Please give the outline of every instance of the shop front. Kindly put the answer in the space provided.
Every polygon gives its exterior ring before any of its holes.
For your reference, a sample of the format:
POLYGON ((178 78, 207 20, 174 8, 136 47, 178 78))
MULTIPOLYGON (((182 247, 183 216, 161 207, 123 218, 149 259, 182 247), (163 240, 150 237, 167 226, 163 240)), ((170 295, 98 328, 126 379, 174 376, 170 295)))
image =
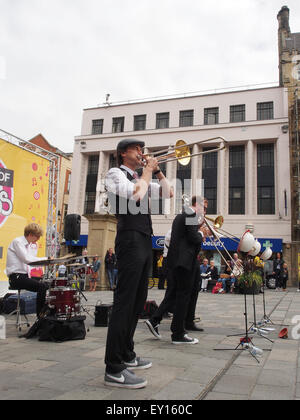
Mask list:
MULTIPOLYGON (((237 250, 240 239, 238 238, 234 238, 220 237, 220 240, 214 243, 213 238, 208 238, 203 242, 202 247, 200 254, 200 261, 202 262, 204 258, 207 258, 209 261, 213 259, 218 270, 221 271, 221 267, 224 266, 224 262, 220 254, 216 249, 216 246, 225 259, 229 259, 228 255, 224 249, 226 249, 232 257, 237 250)), ((257 238, 261 245, 261 252, 263 252, 266 248, 270 247, 273 252, 273 257, 278 252, 282 252, 283 248, 283 240, 278 238, 257 238)), ((152 236, 153 260, 153 274, 157 273, 156 272, 156 266, 159 255, 163 253, 164 243, 164 236, 152 236)))

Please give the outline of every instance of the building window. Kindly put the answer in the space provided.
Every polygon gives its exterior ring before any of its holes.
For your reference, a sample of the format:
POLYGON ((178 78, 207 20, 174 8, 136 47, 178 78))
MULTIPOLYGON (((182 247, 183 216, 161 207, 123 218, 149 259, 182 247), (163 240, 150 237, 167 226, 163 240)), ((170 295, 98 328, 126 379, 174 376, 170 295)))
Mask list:
POLYGON ((86 183, 85 197, 84 212, 85 214, 89 214, 94 213, 95 205, 96 194, 96 190, 98 175, 99 159, 99 155, 90 155, 89 158, 88 163, 88 167, 86 183))
POLYGON ((175 210, 176 214, 181 213, 183 205, 183 201, 182 198, 183 194, 187 195, 187 196, 191 197, 192 188, 191 177, 191 162, 187 165, 186 166, 180 165, 177 161, 177 165, 176 188, 176 195, 175 210))
POLYGON ((241 214, 245 214, 245 188, 243 187, 230 187, 229 192, 229 214, 237 214, 235 215, 241 214))
POLYGON ((242 146, 231 146, 229 149, 229 214, 237 215, 238 214, 240 215, 245 214, 245 148, 242 144, 242 146))
MULTIPOLYGON (((218 168, 218 155, 217 151, 212 153, 204 154, 202 164, 202 178, 204 182, 204 195, 206 199, 207 197, 208 203, 207 214, 217 214, 217 190, 218 168)), ((211 148, 204 148, 203 151, 211 150, 211 148)))
POLYGON ((124 130, 124 122, 125 118, 123 117, 115 117, 117 118, 113 118, 112 129, 112 133, 116 133, 123 132, 124 130))
POLYGON ((274 144, 259 144, 257 147, 257 208, 258 214, 275 214, 275 187, 274 164, 274 144))
POLYGON ((138 131, 145 130, 146 128, 146 115, 136 115, 138 116, 134 116, 134 131, 138 131))
POLYGON ((85 196, 84 213, 87 214, 93 214, 95 211, 95 206, 96 192, 86 192, 85 196))
POLYGON ((97 175, 98 173, 99 159, 99 155, 90 155, 88 161, 88 175, 97 175))
POLYGON ((68 213, 68 204, 64 204, 63 209, 63 219, 64 221, 68 213))
POLYGON ((69 171, 67 174, 68 177, 67 182, 67 187, 66 192, 68 195, 70 191, 71 179, 71 174, 69 171))
POLYGON ((103 132, 103 119, 92 120, 92 135, 102 134, 103 132))
POLYGON ((245 105, 232 105, 234 106, 230 106, 230 122, 233 123, 237 122, 241 122, 245 121, 245 105))
POLYGON ((169 128, 169 113, 160 113, 156 114, 156 129, 160 129, 169 128))
POLYGON ((298 66, 297 64, 296 71, 296 76, 298 81, 300 81, 300 63, 298 66))
POLYGON ((109 169, 119 166, 117 164, 117 159, 116 155, 112 154, 110 154, 109 157, 109 169))
MULTIPOLYGON (((151 197, 151 204, 150 206, 151 210, 151 214, 156 215, 161 215, 165 214, 165 199, 161 197, 151 197)), ((166 175, 166 162, 161 162, 159 165, 160 170, 166 175)), ((154 175, 152 181, 154 183, 158 183, 159 185, 159 180, 154 175)), ((158 153, 154 156, 158 157, 163 154, 165 153, 163 151, 162 153, 158 153)))
POLYGON ((185 111, 180 111, 180 113, 179 126, 182 127, 193 126, 194 122, 194 110, 189 110, 185 111))
POLYGON ((257 120, 269 120, 274 118, 274 106, 273 102, 265 102, 263 103, 257 103, 257 120))
POLYGON ((204 111, 204 124, 207 125, 211 125, 218 124, 219 122, 219 108, 217 107, 213 108, 205 108, 204 111))

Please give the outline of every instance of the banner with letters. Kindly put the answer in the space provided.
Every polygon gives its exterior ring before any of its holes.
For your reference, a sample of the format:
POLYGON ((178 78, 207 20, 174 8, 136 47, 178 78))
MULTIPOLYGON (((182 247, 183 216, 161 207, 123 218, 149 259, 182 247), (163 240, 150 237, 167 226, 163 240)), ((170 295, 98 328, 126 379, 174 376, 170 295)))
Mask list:
MULTIPOLYGON (((0 281, 7 281, 7 277, 5 272, 7 249, 11 241, 15 238, 24 234, 24 227, 28 224, 34 222, 42 226, 44 231, 44 235, 38 243, 38 256, 46 256, 46 239, 48 204, 49 180, 49 161, 29 151, 23 149, 0 138, 0 281)), ((34 272, 38 269, 34 269, 31 274, 36 275, 41 274, 34 272)))

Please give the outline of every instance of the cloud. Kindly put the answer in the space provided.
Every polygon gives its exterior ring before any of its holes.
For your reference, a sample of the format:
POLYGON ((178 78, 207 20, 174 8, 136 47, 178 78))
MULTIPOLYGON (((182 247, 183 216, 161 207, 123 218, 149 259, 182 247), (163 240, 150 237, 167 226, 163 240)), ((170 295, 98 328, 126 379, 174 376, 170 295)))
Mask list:
MULTIPOLYGON (((278 81, 277 30, 278 26, 276 16, 282 5, 282 1, 246 0, 213 0, 209 2, 189 0, 73 0, 0 0, 0 56, 5 64, 5 78, 0 78, 0 127, 28 140, 40 132, 54 145, 65 151, 72 151, 74 136, 80 134, 82 109, 104 103, 106 93, 111 93, 111 101, 116 101, 180 93, 278 81)), ((297 0, 289 0, 289 7, 291 12, 290 23, 293 32, 300 31, 300 7, 297 0)))

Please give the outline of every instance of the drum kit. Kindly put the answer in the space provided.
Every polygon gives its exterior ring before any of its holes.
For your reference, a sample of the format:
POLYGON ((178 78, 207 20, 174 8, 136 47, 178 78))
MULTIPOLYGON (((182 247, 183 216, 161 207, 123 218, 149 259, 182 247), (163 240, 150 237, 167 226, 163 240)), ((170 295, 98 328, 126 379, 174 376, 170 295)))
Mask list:
POLYGON ((80 315, 82 311, 88 312, 83 307, 81 303, 81 298, 87 299, 84 295, 78 282, 82 279, 82 273, 86 273, 87 263, 76 262, 76 260, 87 258, 93 258, 93 256, 80 257, 73 254, 69 254, 61 258, 41 260, 30 264, 32 266, 38 266, 53 267, 58 266, 58 270, 53 270, 50 278, 44 278, 44 281, 48 283, 49 287, 47 291, 46 302, 52 314, 53 315, 60 319, 68 319, 80 315))

